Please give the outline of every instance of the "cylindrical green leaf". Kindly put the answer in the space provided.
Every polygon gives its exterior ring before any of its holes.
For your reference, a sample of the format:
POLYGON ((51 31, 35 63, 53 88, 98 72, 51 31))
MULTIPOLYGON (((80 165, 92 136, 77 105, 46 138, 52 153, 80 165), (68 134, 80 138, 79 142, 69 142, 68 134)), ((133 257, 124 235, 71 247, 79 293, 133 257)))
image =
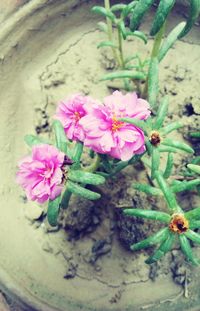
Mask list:
POLYGON ((127 5, 122 3, 118 3, 120 4, 116 4, 111 7, 111 10, 112 12, 121 11, 127 7, 127 5))
POLYGON ((142 129, 146 134, 148 130, 147 128, 147 124, 146 126, 145 121, 140 120, 136 118, 119 118, 119 120, 124 122, 132 124, 141 129, 142 129))
POLYGON ((148 41, 147 37, 143 32, 139 31, 137 31, 137 30, 133 32, 129 31, 127 32, 127 36, 134 36, 140 39, 146 44, 147 44, 147 39, 148 41))
POLYGON ((161 196, 163 195, 162 191, 158 188, 150 186, 147 184, 141 184, 135 183, 134 185, 133 183, 133 188, 137 190, 141 191, 147 194, 155 196, 161 196))
POLYGON ((136 30, 139 26, 143 17, 148 10, 151 6, 153 4, 154 0, 139 0, 136 5, 133 11, 133 13, 130 19, 130 28, 132 31, 136 30))
POLYGON ((100 80, 101 81, 111 80, 118 79, 124 79, 126 78, 140 80, 145 80, 146 78, 144 74, 144 73, 136 71, 122 70, 124 71, 118 71, 104 75, 100 80))
POLYGON ((169 13, 172 9, 175 3, 175 0, 160 0, 158 8, 156 12, 156 13, 151 30, 150 31, 150 35, 154 36, 160 29, 164 23, 167 18, 167 17, 169 13))
POLYGON ((113 42, 109 41, 104 41, 100 43, 97 45, 97 48, 108 47, 116 48, 117 49, 118 48, 113 42))
POLYGON ((184 181, 177 183, 179 184, 174 185, 171 187, 172 191, 176 193, 177 192, 185 191, 187 190, 191 190, 195 188, 196 186, 200 185, 200 179, 193 179, 195 180, 188 181, 184 181))
POLYGON ((169 223, 171 218, 172 217, 168 214, 163 212, 148 210, 138 209, 140 208, 134 209, 130 208, 128 209, 124 209, 123 212, 125 215, 138 217, 150 219, 156 220, 160 221, 164 223, 169 223))
POLYGON ((200 174, 200 165, 190 164, 188 164, 187 167, 192 171, 195 173, 200 174))
POLYGON ((164 152, 177 153, 178 151, 179 150, 173 147, 167 146, 160 144, 162 145, 160 145, 157 147, 159 151, 160 152, 164 152))
POLYGON ((183 124, 180 122, 173 122, 169 124, 160 130, 162 134, 166 134, 164 135, 168 134, 173 131, 182 127, 183 127, 183 124))
POLYGON ((176 199, 173 193, 169 188, 160 172, 158 171, 155 172, 155 177, 159 186, 162 191, 164 195, 168 205, 171 210, 176 211, 178 207, 176 199))
POLYGON ((173 163, 174 165, 173 159, 173 155, 172 153, 168 153, 168 156, 165 170, 163 174, 163 176, 165 179, 169 178, 172 172, 173 168, 173 163))
POLYGON ((168 104, 169 106, 168 98, 169 97, 165 96, 162 101, 158 109, 158 112, 156 116, 155 122, 153 128, 156 129, 160 129, 162 127, 163 123, 168 111, 168 104))
POLYGON ((60 204, 61 196, 58 197, 54 200, 49 200, 49 202, 47 212, 47 217, 48 221, 51 226, 57 226, 57 219, 59 214, 60 208, 60 204))
POLYGON ((200 220, 191 219, 189 222, 189 228, 192 229, 199 229, 200 227, 200 220))
POLYGON ((57 144, 58 149, 65 153, 67 155, 68 155, 67 140, 66 135, 64 131, 64 129, 60 121, 58 120, 54 120, 53 124, 53 128, 55 132, 56 142, 56 146, 57 144))
POLYGON ((42 139, 37 136, 33 135, 26 135, 24 138, 24 140, 29 147, 31 147, 35 145, 42 144, 49 144, 49 143, 42 139))
POLYGON ((157 98, 159 90, 159 73, 158 60, 155 56, 154 58, 152 58, 149 66, 148 81, 148 100, 150 104, 151 107, 154 108, 156 107, 157 98))
POLYGON ((116 20, 115 19, 115 15, 109 10, 107 10, 103 7, 99 6, 95 6, 92 8, 92 12, 95 13, 96 13, 103 16, 108 18, 112 21, 116 20))
POLYGON ((104 177, 97 174, 95 174, 79 170, 69 170, 68 174, 68 178, 73 181, 80 183, 87 184, 96 185, 103 184, 105 182, 105 178, 104 177))
POLYGON ((157 261, 162 257, 169 251, 170 251, 174 243, 176 235, 174 234, 169 231, 168 230, 168 235, 166 239, 162 242, 159 248, 155 251, 153 255, 148 258, 145 262, 148 264, 151 264, 157 261))
POLYGON ((185 213, 185 217, 189 220, 198 219, 200 219, 200 207, 198 207, 196 208, 191 210, 185 213))
POLYGON ((181 22, 171 31, 165 40, 160 48, 158 55, 158 61, 161 62, 163 58, 164 58, 168 51, 174 44, 178 38, 180 34, 184 28, 186 24, 185 22, 181 22))
POLYGON ((189 153, 194 153, 194 150, 188 145, 184 143, 170 139, 171 138, 167 138, 163 140, 162 143, 164 145, 176 148, 180 150, 182 150, 189 153))
POLYGON ((147 248, 159 243, 162 243, 165 239, 166 241, 167 235, 168 237, 169 232, 168 228, 163 228, 160 230, 155 234, 135 244, 132 244, 130 247, 131 250, 133 251, 137 251, 141 249, 147 248))
POLYGON ((72 193, 73 192, 70 192, 67 188, 62 196, 61 203, 60 202, 60 207, 63 209, 67 209, 72 193))
POLYGON ((185 27, 179 36, 179 39, 183 37, 189 32, 196 20, 197 20, 200 13, 200 1, 198 0, 190 0, 190 10, 189 17, 187 21, 187 23, 185 27))
POLYGON ((99 193, 94 192, 84 188, 80 186, 79 185, 69 181, 68 179, 67 185, 67 189, 71 192, 79 196, 81 196, 87 199, 92 200, 96 200, 100 198, 101 197, 99 193))
POLYGON ((183 252, 187 259, 188 260, 194 264, 194 265, 198 265, 199 263, 198 261, 193 255, 192 249, 188 240, 186 236, 184 235, 186 234, 179 234, 179 239, 181 247, 182 252, 183 252))
POLYGON ((192 230, 188 229, 190 230, 188 230, 185 232, 185 236, 194 242, 200 244, 200 234, 197 233, 192 230))
POLYGON ((72 160, 75 162, 80 162, 80 159, 82 155, 83 149, 83 143, 78 141, 77 141, 74 147, 73 151, 72 160))
POLYGON ((193 132, 189 133, 189 136, 193 138, 200 138, 200 131, 196 132, 193 132))
POLYGON ((157 147, 153 147, 152 149, 152 153, 151 157, 152 155, 151 161, 152 159, 151 164, 151 179, 153 180, 155 177, 155 172, 158 171, 160 163, 160 153, 157 147))
POLYGON ((137 3, 135 0, 126 5, 124 9, 123 10, 121 15, 124 20, 129 14, 130 12, 131 14, 131 12, 137 4, 137 3))

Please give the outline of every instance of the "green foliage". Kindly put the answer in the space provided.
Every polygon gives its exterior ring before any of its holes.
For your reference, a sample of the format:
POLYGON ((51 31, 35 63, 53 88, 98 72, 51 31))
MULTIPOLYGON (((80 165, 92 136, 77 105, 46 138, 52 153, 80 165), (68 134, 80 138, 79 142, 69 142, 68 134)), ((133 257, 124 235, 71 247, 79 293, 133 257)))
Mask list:
POLYGON ((155 19, 154 17, 152 28, 151 26, 150 35, 152 35, 152 36, 156 35, 163 25, 165 21, 166 20, 168 15, 172 9, 175 3, 175 0, 160 0, 158 8, 156 12, 155 19))

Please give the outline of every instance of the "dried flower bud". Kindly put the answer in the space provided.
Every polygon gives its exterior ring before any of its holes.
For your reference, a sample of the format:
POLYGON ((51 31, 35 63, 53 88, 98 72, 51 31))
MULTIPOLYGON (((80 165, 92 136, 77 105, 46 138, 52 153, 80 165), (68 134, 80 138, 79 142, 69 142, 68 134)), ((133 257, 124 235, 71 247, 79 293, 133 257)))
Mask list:
POLYGON ((188 221, 183 214, 179 213, 181 214, 174 214, 172 217, 172 219, 169 225, 169 229, 174 232, 179 234, 183 233, 187 231, 189 227, 189 223, 188 221))
POLYGON ((149 139, 152 145, 157 146, 160 144, 161 140, 161 139, 160 135, 158 131, 152 131, 150 137, 150 139, 149 139))

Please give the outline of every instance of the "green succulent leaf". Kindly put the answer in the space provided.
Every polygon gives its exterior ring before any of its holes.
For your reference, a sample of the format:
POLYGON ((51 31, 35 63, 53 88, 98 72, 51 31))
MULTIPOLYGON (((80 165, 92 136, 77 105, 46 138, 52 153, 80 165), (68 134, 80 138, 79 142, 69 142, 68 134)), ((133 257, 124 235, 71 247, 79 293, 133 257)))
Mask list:
POLYGON ((111 11, 113 12, 120 11, 124 10, 127 6, 126 4, 120 3, 118 4, 116 4, 111 7, 111 11))
POLYGON ((188 145, 184 143, 170 139, 171 138, 167 138, 163 140, 162 143, 164 145, 176 148, 180 150, 182 150, 189 153, 194 153, 194 150, 188 145))
POLYGON ((165 135, 169 134, 169 133, 182 127, 183 127, 183 124, 180 122, 173 122, 167 125, 163 128, 161 129, 161 133, 165 135))
POLYGON ((182 31, 179 36, 179 39, 185 36, 190 30, 194 24, 196 20, 197 20, 200 13, 200 1, 198 0, 190 0, 190 8, 189 17, 186 24, 184 29, 182 31))
POLYGON ((67 185, 67 189, 71 192, 79 196, 81 196, 87 199, 92 200, 96 200, 100 198, 101 197, 100 194, 84 188, 79 185, 72 182, 68 180, 67 185))
POLYGON ((47 212, 47 217, 48 221, 51 226, 57 226, 57 219, 59 214, 60 208, 60 206, 61 196, 58 197, 54 200, 49 200, 49 202, 47 212))
POLYGON ((98 24, 97 24, 99 29, 105 33, 108 33, 108 27, 106 23, 104 22, 98 22, 98 24))
POLYGON ((159 91, 159 74, 158 59, 155 57, 151 59, 149 67, 148 82, 148 100, 150 104, 151 107, 154 108, 156 107, 157 96, 159 91))
POLYGON ((185 232, 185 236, 194 242, 200 244, 200 234, 197 233, 192 230, 188 229, 190 230, 188 230, 185 232))
POLYGON ((157 147, 159 151, 160 152, 164 152, 177 153, 179 150, 173 147, 161 145, 157 147))
POLYGON ((172 153, 168 153, 168 156, 165 170, 163 174, 163 176, 165 179, 169 178, 172 172, 174 163, 173 159, 173 155, 172 153))
POLYGON ((200 219, 200 207, 198 207, 185 213, 185 217, 189 220, 191 220, 200 219))
POLYGON ((67 209, 72 193, 72 192, 67 189, 66 189, 62 196, 61 202, 60 204, 60 208, 65 209, 67 209))
POLYGON ((162 175, 159 171, 156 171, 155 173, 155 177, 159 186, 163 193, 170 209, 174 211, 176 211, 178 207, 176 199, 173 192, 170 189, 166 183, 162 175))
POLYGON ((200 131, 198 132, 193 132, 189 133, 190 137, 195 138, 200 138, 200 131))
POLYGON ((158 55, 158 60, 160 63, 165 56, 169 50, 174 44, 177 40, 180 34, 184 28, 186 24, 185 22, 181 22, 171 31, 161 46, 158 55))
POLYGON ((156 116, 155 122, 153 128, 156 129, 160 129, 163 125, 164 120, 167 114, 168 110, 169 103, 168 98, 169 97, 165 96, 162 101, 159 107, 158 112, 156 116))
POLYGON ((180 192, 188 190, 192 190, 193 189, 197 186, 200 185, 200 179, 196 179, 189 181, 185 181, 185 180, 181 182, 176 183, 176 184, 171 186, 172 191, 176 193, 176 192, 180 192))
POLYGON ((199 229, 200 227, 200 220, 195 220, 191 219, 189 223, 190 230, 191 229, 199 229))
POLYGON ((162 228, 162 229, 158 231, 158 232, 151 236, 135 244, 132 244, 130 247, 130 248, 132 251, 136 251, 153 246, 153 245, 161 243, 165 240, 166 240, 167 236, 168 236, 169 232, 168 228, 162 228))
POLYGON ((97 48, 107 47, 111 47, 117 49, 119 48, 112 42, 110 41, 104 41, 100 43, 97 45, 97 48))
POLYGON ((162 212, 149 210, 145 210, 137 208, 138 209, 129 208, 128 209, 124 209, 123 212, 125 215, 139 217, 156 220, 163 222, 168 224, 170 222, 171 216, 169 214, 162 212))
POLYGON ((44 140, 43 139, 38 137, 39 136, 31 135, 26 135, 24 138, 24 140, 29 147, 31 147, 35 145, 42 144, 50 144, 44 140))
POLYGON ((67 149, 68 144, 65 132, 64 133, 64 129, 60 121, 58 120, 54 120, 53 124, 53 128, 55 132, 56 141, 56 145, 58 149, 65 153, 67 156, 71 156, 72 155, 68 153, 68 147, 67 149))
POLYGON ((192 171, 195 173, 200 174, 200 165, 190 164, 188 164, 187 167, 192 171))
POLYGON ((72 157, 71 157, 74 162, 80 162, 81 157, 83 152, 83 144, 84 143, 77 141, 75 145, 73 150, 73 154, 72 157))
POLYGON ((103 184, 105 182, 105 178, 104 177, 97 174, 95 174, 79 170, 69 170, 68 174, 68 178, 72 181, 78 182, 79 183, 95 185, 103 184))
POLYGON ((137 31, 131 32, 132 31, 127 31, 126 34, 128 36, 134 36, 140 39, 141 39, 146 45, 148 40, 147 37, 143 32, 139 31, 135 30, 137 31))
POLYGON ((184 235, 186 234, 179 234, 179 238, 181 249, 185 256, 186 256, 187 260, 191 262, 195 265, 198 265, 199 264, 198 261, 193 255, 192 249, 188 240, 186 236, 184 235))
POLYGON ((159 248, 155 251, 153 255, 148 258, 145 262, 148 264, 151 264, 157 261, 162 257, 169 251, 170 251, 173 246, 175 239, 176 236, 168 230, 168 234, 166 239, 162 242, 159 248))
POLYGON ((134 118, 119 118, 120 121, 132 124, 141 129, 146 133, 147 133, 147 126, 144 121, 134 118))
POLYGON ((128 13, 132 13, 131 12, 137 4, 137 3, 135 0, 126 5, 126 8, 125 6, 122 12, 122 18, 124 19, 130 14, 128 13))
POLYGON ((135 183, 134 185, 133 183, 133 188, 137 190, 141 191, 149 195, 157 196, 161 196, 163 195, 162 191, 158 188, 150 186, 147 184, 143 184, 135 183))
POLYGON ((151 162, 151 179, 153 180, 155 177, 155 172, 158 171, 160 163, 160 153, 157 147, 153 147, 152 149, 151 162))
POLYGON ((145 80, 146 77, 145 77, 144 73, 136 71, 122 70, 123 71, 118 71, 104 75, 100 80, 101 81, 111 80, 118 79, 124 79, 126 78, 140 80, 145 80))
POLYGON ((115 16, 111 11, 104 8, 104 7, 99 6, 95 6, 92 8, 92 12, 100 15, 110 19, 113 23, 115 20, 115 16))
POLYGON ((157 9, 156 13, 151 30, 150 31, 150 35, 155 36, 157 33, 163 25, 165 21, 166 20, 169 13, 172 9, 175 3, 175 0, 161 0, 159 3, 158 9, 157 9))
POLYGON ((139 26, 143 17, 148 10, 151 6, 153 4, 154 0, 139 0, 136 5, 134 9, 133 13, 130 19, 130 29, 133 31, 135 31, 139 26))

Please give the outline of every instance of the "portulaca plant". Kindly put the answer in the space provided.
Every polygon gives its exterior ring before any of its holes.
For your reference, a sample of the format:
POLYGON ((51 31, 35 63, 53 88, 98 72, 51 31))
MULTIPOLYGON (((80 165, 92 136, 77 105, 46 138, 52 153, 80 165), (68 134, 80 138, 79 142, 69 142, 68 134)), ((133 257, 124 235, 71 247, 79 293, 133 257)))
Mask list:
POLYGON ((188 20, 175 27, 163 42, 162 40, 167 17, 176 1, 160 1, 150 33, 155 39, 150 59, 142 61, 140 55, 124 56, 123 43, 129 36, 134 36, 146 42, 148 37, 138 29, 142 17, 154 2, 141 0, 110 6, 109 0, 105 0, 105 7, 94 7, 93 11, 100 14, 106 18, 106 23, 101 22, 100 27, 108 36, 108 40, 100 43, 98 47, 111 48, 116 62, 115 71, 104 76, 101 80, 121 79, 124 83, 123 90, 118 90, 101 100, 78 94, 72 95, 58 104, 54 117, 53 128, 55 135, 55 140, 51 142, 45 141, 34 135, 27 135, 24 139, 31 149, 30 154, 23 158, 18 164, 17 181, 25 191, 27 198, 40 204, 48 202, 47 218, 51 226, 57 226, 60 211, 67 208, 72 194, 84 197, 90 200, 96 200, 100 198, 98 191, 92 190, 87 185, 97 186, 105 183, 107 179, 115 175, 126 167, 140 161, 144 163, 150 171, 151 184, 133 184, 134 188, 145 193, 150 196, 159 196, 165 199, 168 212, 128 207, 123 208, 124 215, 153 219, 165 224, 158 232, 144 240, 130 246, 132 252, 158 244, 158 247, 146 262, 152 263, 158 260, 174 246, 175 240, 179 241, 182 250, 188 260, 194 264, 199 264, 199 260, 193 254, 189 240, 200 244, 200 235, 193 230, 200 228, 200 207, 195 207, 185 212, 177 202, 175 193, 196 189, 200 186, 199 169, 199 161, 194 161, 187 166, 192 176, 192 180, 174 181, 171 177, 174 165, 173 157, 178 152, 194 153, 193 149, 185 143, 169 138, 168 134, 182 127, 181 122, 163 124, 168 111, 168 97, 164 97, 159 104, 158 99, 159 87, 158 70, 159 64, 175 41, 187 34, 200 13, 200 0, 191 0, 188 20), (82 164, 84 150, 90 150, 90 163, 87 167, 82 164), (164 171, 160 166, 160 157, 161 153, 166 160, 164 171), (118 41, 114 42, 116 30, 118 41))

